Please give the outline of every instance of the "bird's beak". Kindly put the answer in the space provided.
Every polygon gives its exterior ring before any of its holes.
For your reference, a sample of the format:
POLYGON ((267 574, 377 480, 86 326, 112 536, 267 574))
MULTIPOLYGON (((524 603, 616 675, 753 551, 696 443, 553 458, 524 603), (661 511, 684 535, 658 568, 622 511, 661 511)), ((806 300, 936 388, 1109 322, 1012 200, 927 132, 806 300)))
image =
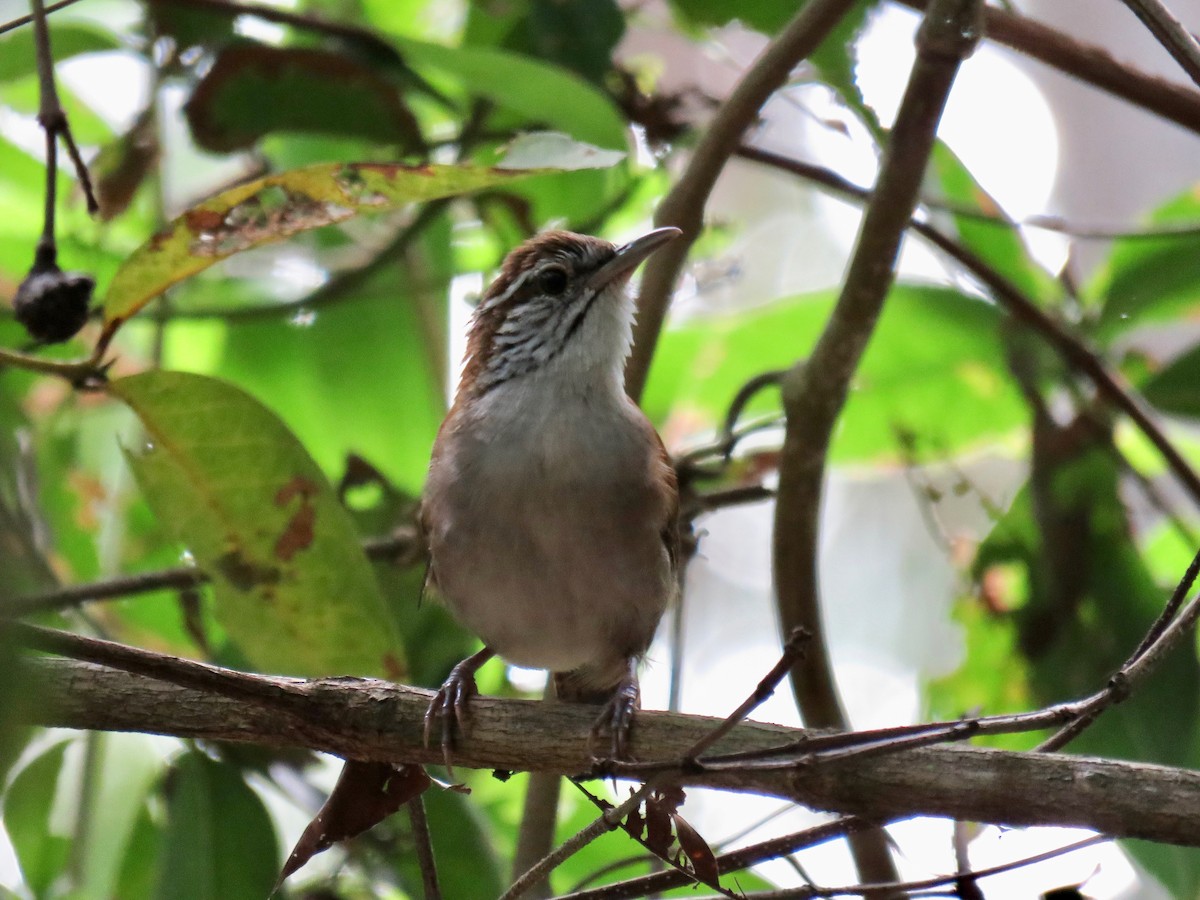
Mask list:
POLYGON ((654 230, 618 248, 615 256, 592 273, 588 279, 587 286, 598 294, 613 283, 629 277, 637 267, 655 251, 683 233, 677 227, 662 227, 654 230))

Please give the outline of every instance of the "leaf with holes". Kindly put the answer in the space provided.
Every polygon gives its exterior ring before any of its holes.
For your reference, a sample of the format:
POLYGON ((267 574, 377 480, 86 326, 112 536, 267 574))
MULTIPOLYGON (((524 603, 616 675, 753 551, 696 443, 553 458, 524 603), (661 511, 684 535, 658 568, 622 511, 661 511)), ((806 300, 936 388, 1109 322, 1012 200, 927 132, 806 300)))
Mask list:
POLYGON ((122 323, 169 287, 234 254, 306 231, 347 220, 361 213, 385 211, 416 202, 455 196, 515 181, 526 176, 564 170, 519 170, 474 166, 409 166, 379 163, 319 164, 259 178, 221 193, 183 213, 131 254, 115 274, 104 302, 105 336, 110 336, 122 323))
POLYGON ((349 513, 341 506, 319 467, 276 415, 233 385, 208 377, 174 372, 151 372, 114 381, 109 390, 135 410, 146 431, 145 445, 126 453, 145 495, 163 526, 192 552, 200 566, 213 575, 217 617, 246 656, 261 670, 299 675, 357 674, 399 677, 405 673, 399 639, 387 625, 391 621, 349 513))

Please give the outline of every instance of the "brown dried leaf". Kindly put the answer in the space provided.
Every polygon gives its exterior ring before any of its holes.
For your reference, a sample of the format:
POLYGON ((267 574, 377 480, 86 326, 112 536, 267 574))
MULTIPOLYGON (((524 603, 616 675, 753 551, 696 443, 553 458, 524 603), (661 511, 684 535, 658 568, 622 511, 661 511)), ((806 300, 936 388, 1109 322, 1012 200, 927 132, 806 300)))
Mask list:
POLYGON ((280 874, 276 887, 302 867, 309 859, 338 842, 361 834, 398 810, 400 806, 418 796, 429 787, 432 781, 421 766, 347 760, 332 792, 326 802, 298 840, 280 874))
POLYGON ((719 868, 714 852, 701 835, 677 812, 671 816, 675 826, 675 830, 682 852, 690 862, 696 877, 711 887, 719 888, 719 868))

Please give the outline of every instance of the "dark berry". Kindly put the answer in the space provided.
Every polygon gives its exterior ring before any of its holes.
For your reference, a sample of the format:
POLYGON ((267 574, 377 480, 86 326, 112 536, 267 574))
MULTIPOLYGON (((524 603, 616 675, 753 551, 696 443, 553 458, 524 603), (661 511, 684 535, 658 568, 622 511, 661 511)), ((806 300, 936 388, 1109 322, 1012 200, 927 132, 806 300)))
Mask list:
POLYGON ((41 262, 33 267, 20 285, 13 302, 15 316, 35 340, 45 343, 60 343, 73 337, 87 321, 94 283, 93 277, 82 273, 61 271, 56 264, 41 262))

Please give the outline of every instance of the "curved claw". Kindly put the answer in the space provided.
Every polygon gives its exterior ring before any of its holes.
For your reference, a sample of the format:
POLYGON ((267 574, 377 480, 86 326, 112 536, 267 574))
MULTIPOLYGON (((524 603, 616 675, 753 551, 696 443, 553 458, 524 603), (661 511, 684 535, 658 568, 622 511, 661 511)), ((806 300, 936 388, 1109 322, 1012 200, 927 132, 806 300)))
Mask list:
POLYGON ((487 647, 457 664, 433 698, 425 714, 423 737, 424 745, 428 748, 435 723, 440 723, 441 738, 440 743, 445 765, 450 776, 454 778, 451 760, 456 724, 460 734, 465 735, 469 722, 469 700, 478 693, 474 677, 477 670, 495 654, 487 647))
POLYGON ((628 759, 629 739, 634 714, 640 707, 640 689, 635 667, 631 664, 629 673, 618 684, 612 695, 603 708, 592 728, 589 740, 589 752, 599 762, 594 749, 597 742, 606 731, 611 735, 611 760, 628 759))

